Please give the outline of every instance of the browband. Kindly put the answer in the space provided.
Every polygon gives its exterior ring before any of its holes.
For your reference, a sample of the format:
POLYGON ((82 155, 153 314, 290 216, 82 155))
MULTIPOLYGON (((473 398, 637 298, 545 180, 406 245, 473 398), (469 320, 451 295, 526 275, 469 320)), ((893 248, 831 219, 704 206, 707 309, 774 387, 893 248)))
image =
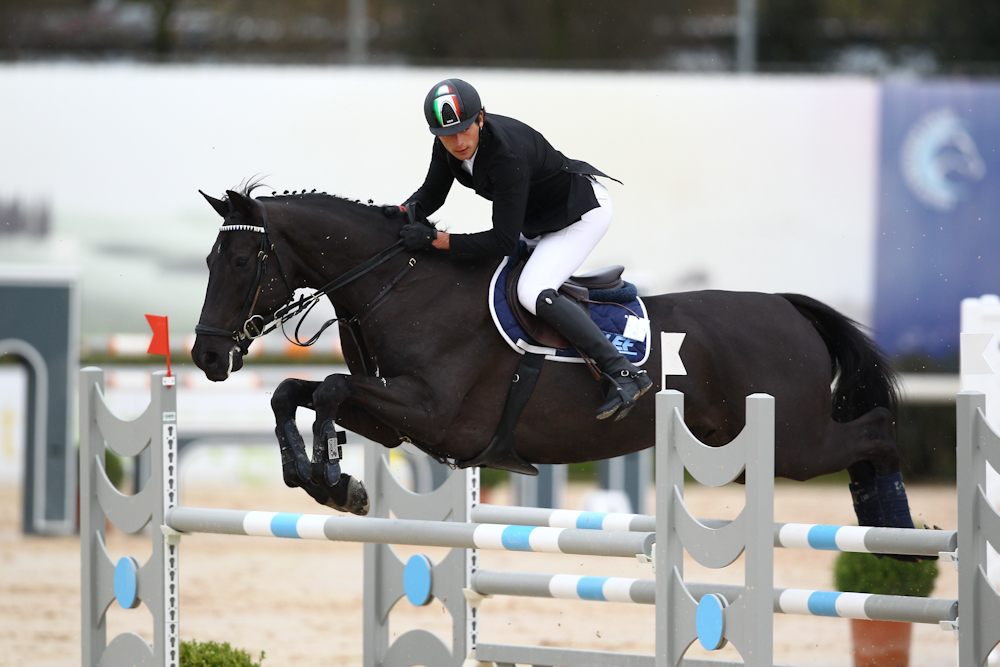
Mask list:
POLYGON ((261 233, 267 233, 264 227, 236 224, 234 225, 222 225, 219 230, 220 232, 237 231, 247 231, 261 233))

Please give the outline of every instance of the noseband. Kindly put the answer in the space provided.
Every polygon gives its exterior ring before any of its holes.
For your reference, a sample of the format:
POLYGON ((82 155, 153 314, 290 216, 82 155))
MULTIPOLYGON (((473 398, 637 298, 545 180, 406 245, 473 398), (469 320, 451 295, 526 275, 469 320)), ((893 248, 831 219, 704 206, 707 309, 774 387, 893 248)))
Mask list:
MULTIPOLYGON (((383 250, 310 295, 304 295, 293 302, 294 290, 288 280, 277 252, 269 238, 269 225, 266 208, 260 201, 253 199, 262 215, 262 226, 240 224, 222 225, 219 232, 249 232, 262 234, 255 279, 246 297, 238 320, 243 322, 243 329, 231 331, 198 323, 195 328, 195 334, 229 337, 241 346, 270 332, 301 313, 307 314, 323 296, 352 282, 398 254, 404 249, 402 240, 383 250), (288 291, 288 300, 271 314, 267 315, 252 314, 262 289, 269 251, 273 253, 288 291)), ((355 323, 375 305, 416 264, 416 258, 412 256, 406 266, 379 294, 348 322, 355 323)), ((286 337, 294 345, 309 346, 315 343, 326 329, 341 318, 334 318, 328 321, 307 341, 300 341, 298 331, 304 317, 295 328, 294 339, 286 337)))

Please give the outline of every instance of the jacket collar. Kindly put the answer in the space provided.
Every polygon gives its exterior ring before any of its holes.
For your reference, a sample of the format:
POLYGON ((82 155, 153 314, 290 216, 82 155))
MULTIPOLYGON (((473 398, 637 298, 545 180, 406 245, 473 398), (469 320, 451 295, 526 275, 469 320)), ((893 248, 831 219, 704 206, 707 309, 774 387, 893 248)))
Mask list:
MULTIPOLYGON (((467 178, 472 180, 474 188, 478 190, 477 184, 483 184, 488 180, 484 167, 492 156, 497 140, 494 133, 490 128, 490 121, 488 116, 480 133, 480 141, 477 148, 472 177, 465 171, 460 160, 446 151, 448 163, 459 179, 467 178)), ((435 141, 441 141, 437 137, 435 141)))

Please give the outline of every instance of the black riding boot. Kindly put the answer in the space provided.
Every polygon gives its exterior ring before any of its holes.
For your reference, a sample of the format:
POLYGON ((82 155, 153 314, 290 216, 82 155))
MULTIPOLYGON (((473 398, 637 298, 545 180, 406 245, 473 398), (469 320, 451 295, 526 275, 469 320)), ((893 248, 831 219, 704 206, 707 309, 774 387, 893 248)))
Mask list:
POLYGON ((603 374, 602 386, 606 401, 598 408, 597 419, 606 419, 617 411, 616 420, 625 417, 637 399, 653 385, 646 372, 637 368, 624 358, 599 328, 581 308, 553 289, 545 289, 539 295, 536 302, 536 315, 551 326, 584 354, 593 359, 603 374))

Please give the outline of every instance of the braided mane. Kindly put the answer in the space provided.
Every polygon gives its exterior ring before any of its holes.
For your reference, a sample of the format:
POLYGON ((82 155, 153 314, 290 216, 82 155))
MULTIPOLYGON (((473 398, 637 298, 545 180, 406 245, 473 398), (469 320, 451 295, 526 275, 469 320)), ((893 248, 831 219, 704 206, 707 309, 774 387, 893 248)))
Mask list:
MULTIPOLYGON (((360 200, 347 198, 318 191, 314 189, 308 192, 304 189, 290 192, 286 190, 280 194, 273 190, 270 197, 261 197, 261 199, 272 199, 279 201, 297 200, 310 203, 339 203, 356 205, 367 209, 378 208, 370 198, 366 203, 360 200)), ((234 190, 247 197, 252 197, 252 193, 259 188, 266 187, 261 178, 254 177, 245 181, 234 190)))

